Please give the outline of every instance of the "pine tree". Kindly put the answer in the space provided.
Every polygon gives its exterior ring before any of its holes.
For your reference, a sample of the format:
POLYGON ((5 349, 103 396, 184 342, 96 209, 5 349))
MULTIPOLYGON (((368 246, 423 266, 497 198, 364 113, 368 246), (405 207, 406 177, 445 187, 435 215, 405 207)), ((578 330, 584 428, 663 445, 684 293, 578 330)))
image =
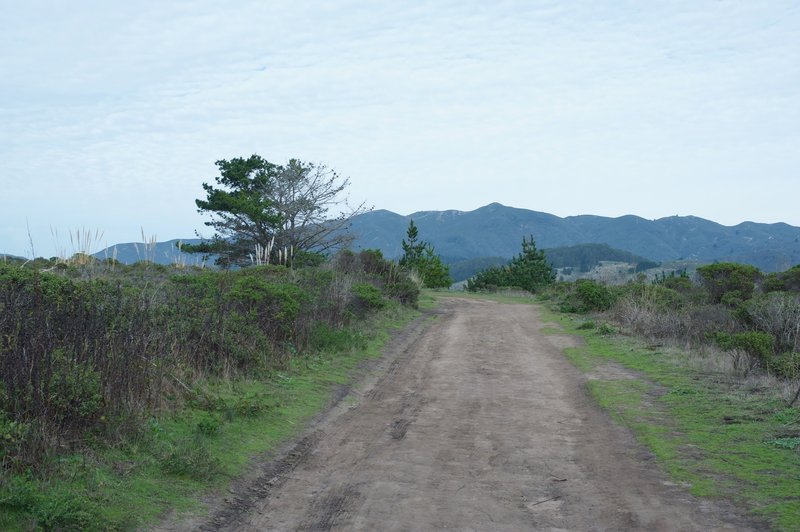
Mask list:
POLYGON ((418 229, 411 219, 407 232, 407 239, 403 239, 401 244, 404 252, 399 261, 400 265, 410 269, 416 269, 419 273, 426 288, 441 288, 450 286, 452 282, 449 272, 449 267, 443 263, 431 244, 419 240, 418 229))

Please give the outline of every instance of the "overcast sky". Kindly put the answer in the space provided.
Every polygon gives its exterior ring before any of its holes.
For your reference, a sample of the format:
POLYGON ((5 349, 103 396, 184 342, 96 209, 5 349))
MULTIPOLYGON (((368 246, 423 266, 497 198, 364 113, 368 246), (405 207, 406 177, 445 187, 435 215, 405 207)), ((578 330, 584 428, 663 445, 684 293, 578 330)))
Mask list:
POLYGON ((800 2, 505 1, 376 2, 354 1, 76 1, 0 0, 0 252, 30 256, 28 229, 37 255, 52 256, 61 247, 71 252, 67 234, 81 228, 104 231, 103 244, 141 240, 141 231, 160 240, 188 237, 205 228, 193 202, 216 174, 214 161, 257 153, 278 164, 292 157, 329 166, 351 179, 350 199, 405 214, 420 210, 471 210, 491 202, 557 214, 637 215, 648 218, 695 214, 730 226, 745 221, 800 223, 800 2))

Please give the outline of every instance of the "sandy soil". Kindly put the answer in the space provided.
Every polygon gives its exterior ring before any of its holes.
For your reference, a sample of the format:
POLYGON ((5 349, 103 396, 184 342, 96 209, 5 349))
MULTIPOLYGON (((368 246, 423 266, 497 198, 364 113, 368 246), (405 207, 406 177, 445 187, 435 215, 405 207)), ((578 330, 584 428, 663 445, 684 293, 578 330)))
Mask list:
POLYGON ((755 527, 727 504, 696 499, 661 473, 651 457, 626 430, 617 426, 585 396, 585 377, 568 363, 561 353, 566 337, 542 335, 536 307, 452 298, 443 300, 437 319, 425 327, 419 322, 393 343, 371 383, 350 394, 358 400, 342 402, 274 460, 256 467, 248 480, 240 482, 205 522, 187 521, 161 529, 261 530, 745 530, 755 527))

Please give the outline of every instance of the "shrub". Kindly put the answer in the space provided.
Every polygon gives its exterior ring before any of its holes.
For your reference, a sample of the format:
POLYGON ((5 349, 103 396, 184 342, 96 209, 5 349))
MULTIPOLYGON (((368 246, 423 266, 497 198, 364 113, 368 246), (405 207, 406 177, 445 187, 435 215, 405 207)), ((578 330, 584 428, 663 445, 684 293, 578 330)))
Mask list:
POLYGON ((767 369, 775 375, 782 378, 791 379, 797 379, 800 375, 800 353, 796 352, 786 352, 771 357, 767 361, 767 369))
MULTIPOLYGON (((197 376, 225 376, 242 372, 257 373, 286 365, 289 359, 326 336, 335 336, 353 315, 345 307, 353 296, 371 309, 385 305, 385 295, 416 306, 419 290, 412 280, 377 252, 347 253, 351 274, 329 266, 293 271, 286 267, 268 266, 226 271, 160 267, 142 263, 133 266, 90 264, 92 279, 77 267, 45 273, 13 263, 0 263, 0 467, 38 470, 48 452, 71 448, 103 438, 113 442, 140 435, 152 413, 184 401, 201 401, 192 383, 197 376)), ((230 405, 239 415, 264 408, 263 401, 255 400, 250 404, 230 405)), ((198 433, 212 428, 198 425, 198 433)), ((209 404, 209 410, 218 411, 217 404, 209 404)))
POLYGON ((530 240, 523 238, 522 247, 522 252, 512 260, 508 265, 489 268, 480 272, 468 281, 466 287, 468 291, 493 290, 500 288, 519 288, 534 293, 555 281, 556 275, 542 250, 537 250, 535 243, 531 236, 530 240))
POLYGON ((387 295, 395 299, 403 304, 417 308, 420 289, 414 281, 407 277, 390 283, 385 286, 384 289, 387 295))
POLYGON ((761 272, 753 265, 725 262, 699 267, 697 270, 701 283, 707 291, 712 303, 724 303, 730 306, 736 306, 742 301, 752 298, 756 283, 761 277, 761 272))
POLYGON ((368 283, 354 283, 351 288, 354 299, 355 307, 360 311, 384 308, 386 303, 380 290, 373 285, 368 283))
POLYGON ((593 311, 603 311, 611 308, 613 301, 612 295, 606 287, 592 280, 586 279, 579 279, 575 285, 575 295, 580 303, 579 309, 584 312, 593 311))
POLYGON ((50 493, 41 499, 33 512, 37 520, 37 525, 45 530, 101 530, 100 521, 100 506, 85 493, 77 493, 67 490, 60 490, 50 493))
POLYGON ((597 329, 597 333, 603 335, 610 335, 617 334, 618 330, 610 324, 606 323, 602 323, 597 329))
POLYGON ((753 331, 737 333, 732 334, 723 332, 718 332, 714 334, 714 339, 719 346, 723 349, 728 350, 740 349, 755 357, 762 363, 767 363, 770 359, 774 352, 775 340, 774 336, 768 333, 753 331))
POLYGON ((772 334, 776 339, 778 350, 796 350, 798 346, 800 330, 800 295, 783 292, 771 292, 752 299, 744 308, 747 319, 758 330, 772 334))
POLYGON ((800 293, 800 265, 797 265, 783 272, 773 273, 769 274, 764 280, 762 286, 763 292, 782 291, 787 292, 800 293))
POLYGON ((219 431, 220 426, 220 422, 218 418, 212 415, 209 415, 202 418, 197 422, 196 427, 197 433, 206 436, 212 436, 216 435, 219 431))

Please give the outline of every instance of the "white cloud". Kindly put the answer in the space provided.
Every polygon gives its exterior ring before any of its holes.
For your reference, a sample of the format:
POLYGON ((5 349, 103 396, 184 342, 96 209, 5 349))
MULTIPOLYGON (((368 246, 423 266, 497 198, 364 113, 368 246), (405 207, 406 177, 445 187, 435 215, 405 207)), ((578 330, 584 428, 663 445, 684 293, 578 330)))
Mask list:
POLYGON ((410 3, 311 2, 139 2, 15 3, 5 8, 0 27, 0 70, 7 74, 0 85, 0 158, 3 162, 0 252, 24 253, 26 216, 37 239, 49 240, 49 227, 102 227, 111 241, 135 240, 143 224, 163 239, 188 235, 203 226, 192 205, 202 182, 214 178, 214 160, 257 152, 277 162, 293 157, 325 162, 352 178, 351 196, 400 212, 448 208, 469 209, 493 201, 565 215, 584 213, 612 215, 632 213, 651 218, 678 213, 698 215, 731 224, 747 219, 800 223, 796 206, 800 108, 800 49, 797 45, 800 11, 795 3, 678 2, 624 6, 592 2, 410 3))

